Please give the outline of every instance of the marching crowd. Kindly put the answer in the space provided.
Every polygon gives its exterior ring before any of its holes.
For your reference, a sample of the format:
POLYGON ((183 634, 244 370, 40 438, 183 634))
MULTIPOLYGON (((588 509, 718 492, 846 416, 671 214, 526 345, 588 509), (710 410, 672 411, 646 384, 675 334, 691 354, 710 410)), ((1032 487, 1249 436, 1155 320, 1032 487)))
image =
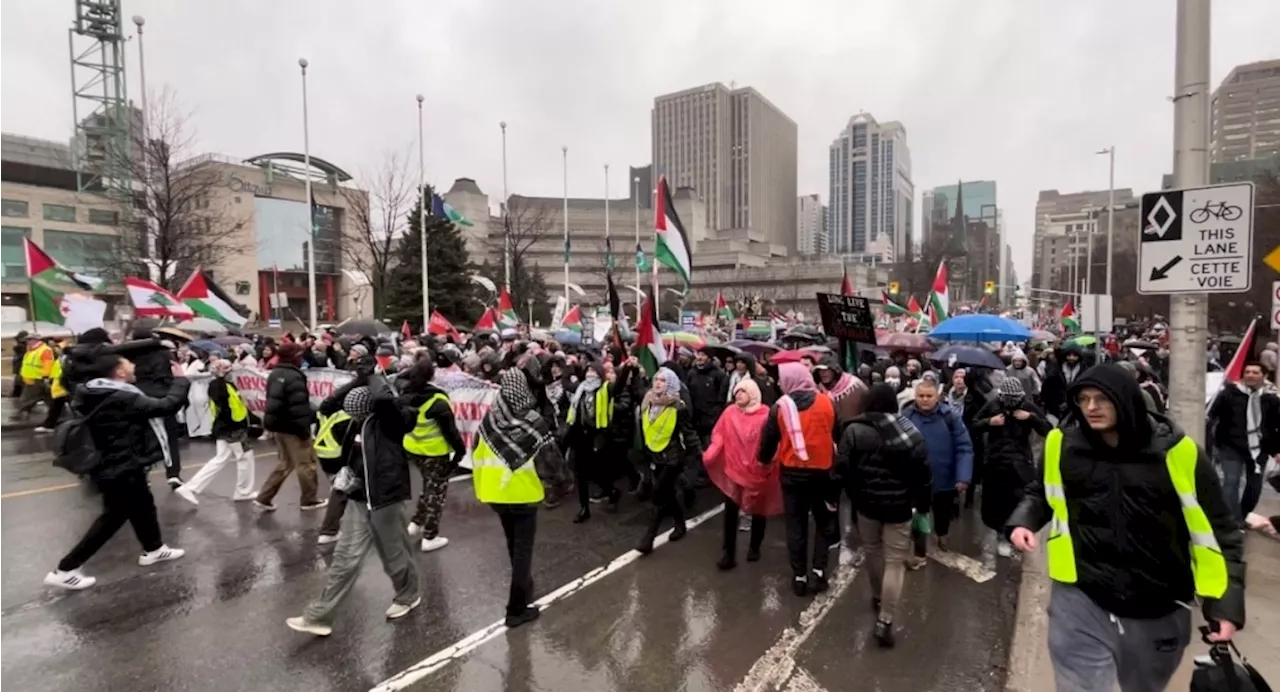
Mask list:
POLYGON ((1214 640, 1227 640, 1244 624, 1242 527, 1274 531, 1276 522, 1250 514, 1259 501, 1267 460, 1280 453, 1280 398, 1267 378, 1275 362, 1249 362, 1239 383, 1227 384, 1209 410, 1209 455, 1167 417, 1159 367, 1137 358, 1096 362, 1073 348, 1031 350, 1006 344, 1004 370, 933 363, 898 352, 847 371, 829 350, 815 350, 796 361, 774 362, 739 351, 681 349, 650 373, 620 344, 594 351, 520 340, 476 338, 467 343, 348 341, 327 337, 243 344, 222 356, 199 352, 162 328, 115 344, 102 329, 86 332, 59 357, 34 336, 20 362, 24 416, 40 399, 68 399, 89 430, 101 461, 87 474, 103 495, 103 513, 44 580, 51 586, 84 590, 95 583, 80 568, 127 522, 142 545, 141 565, 180 558, 184 551, 165 545, 145 472, 161 462, 176 493, 193 504, 224 465, 236 462, 235 498, 272 512, 283 481, 297 472, 303 511, 325 510, 319 541, 334 548, 323 592, 288 627, 318 636, 331 634, 335 608, 348 593, 372 545, 394 587, 387 619, 401 618, 421 602, 413 548, 431 553, 448 545, 439 523, 449 480, 467 453, 442 379, 466 373, 495 383, 499 392, 470 448, 474 492, 499 517, 512 567, 505 621, 511 628, 536 619, 531 566, 539 510, 577 499, 576 523, 593 520, 593 508, 615 509, 627 494, 650 505, 649 520, 635 548, 646 555, 662 529, 679 542, 697 494, 717 491, 725 506, 720 570, 736 568, 738 532, 747 533, 746 561, 758 561, 770 517, 783 517, 794 594, 805 597, 828 589, 830 549, 848 532, 865 555, 877 615, 873 637, 891 648, 907 570, 922 568, 929 550, 947 551, 952 520, 975 501, 1002 557, 1036 549, 1038 531, 1048 525, 1048 569, 1053 582, 1049 644, 1060 690, 1162 690, 1191 638, 1190 604, 1201 598, 1214 640), (215 457, 186 483, 181 477, 178 413, 187 404, 188 373, 209 372, 215 457), (228 373, 246 360, 269 371, 264 414, 249 412, 228 373), (346 367, 355 376, 315 409, 310 402, 304 371, 310 367, 346 367), (255 492, 253 445, 266 436, 278 449, 277 467, 255 492), (420 499, 406 517, 414 468, 423 479, 420 499), (841 529, 840 503, 848 502, 851 524, 841 529), (321 497, 317 466, 329 480, 329 495, 321 497), (1043 438, 1042 464, 1032 456, 1036 439, 1043 438))

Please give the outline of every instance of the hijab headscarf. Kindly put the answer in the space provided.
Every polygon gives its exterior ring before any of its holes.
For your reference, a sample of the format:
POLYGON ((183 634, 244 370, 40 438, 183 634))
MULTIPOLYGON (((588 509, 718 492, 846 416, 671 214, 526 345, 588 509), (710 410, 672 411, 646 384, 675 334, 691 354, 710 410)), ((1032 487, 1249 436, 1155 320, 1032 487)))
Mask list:
POLYGON ((1025 392, 1020 380, 1015 377, 1006 377, 1001 383, 999 389, 999 397, 1002 403, 1006 406, 1011 407, 1021 403, 1025 395, 1025 392))
POLYGON ((761 406, 761 393, 757 384, 752 379, 742 379, 733 387, 733 404, 746 413, 751 414, 761 406), (743 391, 747 393, 748 397, 748 401, 746 405, 739 404, 736 396, 739 391, 743 391))
POLYGON ((803 365, 796 363, 784 363, 779 366, 779 378, 780 386, 785 395, 778 402, 778 407, 785 422, 785 432, 789 435, 798 457, 802 460, 808 460, 807 446, 804 437, 803 429, 800 422, 798 406, 791 396, 798 392, 816 392, 817 387, 810 373, 803 365))
POLYGON ((527 463, 551 438, 549 425, 537 411, 535 397, 523 372, 517 369, 508 369, 501 374, 499 381, 500 387, 498 399, 481 422, 480 433, 490 448, 503 459, 504 463, 513 471, 527 463))
POLYGON ((596 394, 604 382, 602 375, 603 368, 597 363, 592 363, 585 371, 584 378, 574 393, 571 402, 571 407, 577 412, 578 420, 585 424, 595 421, 596 411, 596 394))
POLYGON ((779 385, 784 394, 791 394, 801 391, 816 391, 817 387, 811 374, 804 366, 798 363, 784 363, 779 366, 779 385))
POLYGON ((648 413, 651 421, 656 420, 665 408, 678 402, 680 398, 681 381, 673 370, 665 366, 659 368, 654 375, 654 385, 660 375, 664 381, 664 387, 661 391, 653 387, 646 393, 642 405, 643 409, 648 413))

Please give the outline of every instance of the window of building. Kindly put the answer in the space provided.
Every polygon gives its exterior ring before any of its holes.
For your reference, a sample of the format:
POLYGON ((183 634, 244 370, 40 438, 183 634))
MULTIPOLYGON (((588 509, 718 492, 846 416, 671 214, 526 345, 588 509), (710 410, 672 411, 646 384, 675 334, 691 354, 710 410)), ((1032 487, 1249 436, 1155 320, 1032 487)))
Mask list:
POLYGON ((113 226, 118 225, 119 219, 119 213, 113 210, 94 209, 90 208, 88 214, 88 219, 90 224, 106 225, 113 226))
POLYGON ((3 266, 3 281, 20 281, 27 279, 24 239, 29 237, 30 229, 23 227, 3 226, 0 230, 0 260, 3 266))
POLYGON ((249 281, 237 281, 234 288, 236 295, 250 295, 251 286, 249 281))
POLYGON ((120 263, 120 240, 117 236, 56 230, 46 230, 44 234, 44 249, 59 262, 72 270, 98 276, 111 274, 111 268, 120 263))
POLYGON ((29 215, 29 206, 28 202, 22 200, 2 199, 2 214, 4 217, 21 218, 27 218, 29 215))
POLYGON ((75 207, 70 205, 51 204, 47 203, 43 205, 43 218, 50 221, 67 222, 73 223, 77 221, 75 207))

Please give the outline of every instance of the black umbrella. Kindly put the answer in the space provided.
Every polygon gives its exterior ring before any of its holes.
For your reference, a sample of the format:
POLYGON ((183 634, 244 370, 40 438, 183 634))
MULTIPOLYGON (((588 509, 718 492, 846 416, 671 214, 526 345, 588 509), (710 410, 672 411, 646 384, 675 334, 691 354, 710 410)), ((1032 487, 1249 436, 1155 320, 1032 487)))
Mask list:
POLYGON ((730 344, 721 344, 711 345, 710 344, 701 349, 709 354, 719 358, 723 361, 727 358, 737 358, 741 357, 745 354, 744 350, 730 344))
POLYGON ((941 363, 951 368, 962 367, 979 367, 997 369, 1004 369, 1004 363, 996 354, 984 348, 964 345, 951 345, 936 351, 930 358, 935 362, 941 363))
POLYGON ((378 335, 393 332, 387 326, 378 320, 370 319, 360 319, 350 318, 336 325, 335 330, 338 334, 345 335, 361 335, 377 337, 378 335))

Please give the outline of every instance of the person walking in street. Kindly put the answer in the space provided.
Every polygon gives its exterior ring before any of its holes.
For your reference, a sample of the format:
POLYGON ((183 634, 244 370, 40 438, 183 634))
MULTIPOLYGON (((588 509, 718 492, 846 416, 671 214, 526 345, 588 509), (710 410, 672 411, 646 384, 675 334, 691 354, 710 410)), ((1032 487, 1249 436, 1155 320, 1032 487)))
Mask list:
POLYGON ((769 409, 762 405, 759 387, 752 378, 741 378, 734 387, 733 404, 725 409, 712 433, 711 443, 702 456, 710 479, 725 495, 721 557, 717 564, 722 571, 736 568, 736 547, 740 513, 749 516, 749 540, 746 558, 748 562, 758 562, 768 516, 775 516, 783 513, 782 494, 777 465, 761 465, 756 459, 769 409))
POLYGON ((29 333, 23 329, 15 334, 11 358, 12 385, 10 397, 16 399, 20 399, 23 388, 23 379, 20 374, 27 348, 29 333))
POLYGON ((975 459, 975 464, 981 462, 984 486, 981 501, 981 516, 984 524, 997 533, 997 552, 1002 557, 1011 557, 1012 549, 1004 534, 1004 528, 1009 517, 1021 502, 1025 486, 1034 479, 1035 473, 1031 442, 1032 433, 1045 436, 1053 429, 1042 409, 1032 402, 1024 390, 1020 378, 1009 376, 1001 382, 997 397, 985 404, 974 418, 973 431, 979 435, 985 434, 985 458, 975 459))
POLYGON ((1036 369, 1030 366, 1028 357, 1022 349, 1014 347, 1009 366, 1006 369, 1006 378, 1012 377, 1018 379, 1026 396, 1032 401, 1036 401, 1040 398, 1042 382, 1036 369))
POLYGON ((26 349, 23 353, 21 364, 15 376, 22 381, 21 395, 11 420, 16 421, 26 420, 37 405, 48 402, 49 394, 49 383, 57 357, 53 350, 38 333, 30 333, 26 339, 26 349))
POLYGON ((49 384, 49 404, 45 418, 41 424, 33 430, 37 433, 53 433, 68 403, 70 392, 65 385, 64 378, 64 362, 66 358, 65 352, 55 350, 55 357, 50 371, 49 384))
POLYGON ((422 488, 415 512, 408 526, 410 536, 422 535, 420 547, 423 552, 432 552, 448 545, 449 539, 439 535, 439 525, 445 502, 450 478, 466 455, 466 445, 457 427, 454 411, 448 393, 431 383, 435 376, 435 364, 430 358, 423 358, 416 363, 396 381, 404 382, 399 401, 400 406, 413 412, 413 428, 404 436, 403 445, 410 461, 418 470, 422 478, 422 488))
POLYGON ((89 434, 99 455, 99 463, 88 475, 103 497, 103 511, 80 540, 43 579, 46 585, 74 590, 85 589, 95 585, 96 579, 81 572, 81 567, 106 544, 125 523, 130 523, 142 548, 138 561, 142 567, 182 557, 184 550, 167 546, 162 539, 153 496, 148 485, 147 472, 152 465, 166 461, 171 452, 163 419, 185 406, 189 383, 185 378, 174 378, 164 397, 151 398, 134 385, 135 367, 131 361, 111 353, 100 353, 91 369, 97 376, 76 392, 75 410, 82 411, 89 434))
POLYGON ((783 395, 770 410, 761 438, 757 461, 763 464, 779 464, 787 531, 787 542, 793 578, 792 589, 797 596, 821 593, 828 588, 827 572, 830 542, 837 534, 834 526, 839 487, 831 475, 835 452, 836 419, 835 409, 828 396, 818 392, 812 374, 798 362, 779 365, 779 382, 783 395), (808 556, 809 524, 811 515, 815 526, 811 565, 808 556))
POLYGON ((609 443, 609 428, 613 420, 616 396, 620 383, 610 383, 605 380, 603 366, 595 361, 586 366, 583 379, 574 392, 567 407, 563 449, 573 450, 575 481, 579 503, 579 510, 573 521, 580 524, 591 518, 589 488, 593 482, 601 489, 610 507, 616 509, 622 492, 615 485, 614 462, 603 455, 609 443))
POLYGON ((264 428, 275 436, 278 458, 277 465, 258 492, 253 504, 264 511, 275 511, 274 499, 288 475, 296 470, 301 491, 300 508, 304 511, 323 509, 329 501, 317 499, 317 480, 316 461, 311 442, 311 428, 316 416, 311 406, 306 377, 300 368, 303 348, 298 344, 290 342, 281 345, 277 354, 278 364, 269 372, 266 388, 266 406, 264 414, 264 428))
MULTIPOLYGON (((914 400, 904 408, 903 415, 917 427, 924 437, 929 458, 934 490, 932 505, 932 522, 939 550, 948 551, 948 538, 950 523, 957 513, 957 498, 965 492, 972 476, 973 460, 973 449, 969 433, 960 415, 940 400, 938 386, 934 380, 925 377, 917 383, 914 389, 914 400)), ((915 558, 907 565, 914 570, 923 567, 928 537, 921 533, 915 533, 915 558)))
POLYGON ((538 507, 547 495, 544 482, 552 486, 552 495, 558 496, 566 484, 566 465, 555 442, 554 423, 540 413, 536 398, 524 373, 517 369, 509 369, 501 373, 498 399, 482 420, 472 456, 474 489, 478 500, 491 508, 499 517, 505 537, 511 572, 508 598, 505 613, 505 625, 511 629, 539 618, 540 609, 532 604, 534 591, 532 566, 538 507))
POLYGON ((1226 502, 1233 516, 1240 522, 1255 508, 1261 493, 1263 468, 1268 458, 1280 451, 1280 399, 1274 386, 1267 381, 1261 363, 1251 362, 1244 365, 1241 381, 1224 384, 1213 401, 1208 412, 1214 460, 1218 468, 1226 502))
POLYGON ((211 483, 215 475, 229 462, 234 460, 236 465, 236 482, 232 499, 237 502, 254 500, 256 496, 254 491, 255 459, 249 436, 251 416, 230 376, 232 365, 229 360, 217 360, 212 365, 213 378, 208 385, 209 406, 212 418, 211 435, 215 442, 215 455, 185 484, 176 490, 176 494, 193 504, 199 505, 197 496, 211 483))
POLYGON ((902 591, 907 562, 911 557, 911 525, 914 514, 928 514, 932 501, 932 480, 925 440, 914 424, 900 414, 896 394, 889 385, 878 384, 871 387, 865 398, 865 411, 854 418, 844 430, 835 461, 835 470, 853 494, 860 537, 866 554, 873 597, 871 602, 878 615, 873 635, 881 647, 892 648, 895 642, 893 625, 902 591))
POLYGON ((702 448, 689 406, 682 397, 682 383, 671 367, 663 366, 654 373, 650 390, 646 393, 637 411, 644 462, 649 468, 653 486, 651 516, 637 549, 642 555, 652 552, 660 525, 668 515, 672 518, 674 526, 668 538, 672 542, 683 539, 687 531, 684 506, 681 501, 680 493, 684 471, 692 456, 702 457, 702 448))
POLYGON ((1243 535, 1222 493, 1213 465, 1197 444, 1166 417, 1147 411, 1137 381, 1116 364, 1093 366, 1067 390, 1068 420, 1046 438, 1041 477, 1033 481, 1007 524, 1012 544, 1024 553, 1037 549, 1036 531, 1050 524, 1046 547, 1050 590, 1048 645, 1058 692, 1089 692, 1119 688, 1124 692, 1154 692, 1166 689, 1192 636, 1191 602, 1198 597, 1211 628, 1210 642, 1229 641, 1245 623, 1243 535))
MULTIPOLYGON (((335 469, 334 486, 350 500, 327 574, 326 586, 320 597, 308 605, 301 616, 287 619, 286 625, 296 631, 322 636, 331 634, 335 611, 357 580, 364 559, 371 547, 375 549, 395 592, 386 614, 388 621, 404 617, 421 603, 419 581, 410 538, 404 518, 403 503, 411 497, 410 474, 402 439, 411 429, 411 417, 396 404, 396 394, 384 376, 376 374, 368 377, 368 386, 351 389, 344 398, 343 411, 352 418, 343 443, 343 456, 335 469)), ((281 346, 283 352, 296 343, 281 346)), ((291 367, 283 363, 274 370, 291 367)))
MULTIPOLYGON (((694 363, 685 376, 685 380, 693 406, 693 423, 703 449, 709 446, 711 433, 725 408, 729 392, 729 376, 711 358, 705 350, 698 350, 694 355, 694 363)), ((708 478, 700 457, 694 461, 689 471, 692 485, 697 488, 705 487, 708 483, 708 478)))
MULTIPOLYGON (((136 348, 131 348, 130 357, 136 366, 136 386, 147 395, 154 398, 163 397, 169 389, 175 376, 174 365, 176 347, 167 334, 164 341, 149 328, 134 329, 133 337, 136 348)), ((164 420, 170 453, 166 458, 166 481, 172 490, 183 484, 181 477, 180 432, 184 426, 178 421, 176 412, 164 420)))

